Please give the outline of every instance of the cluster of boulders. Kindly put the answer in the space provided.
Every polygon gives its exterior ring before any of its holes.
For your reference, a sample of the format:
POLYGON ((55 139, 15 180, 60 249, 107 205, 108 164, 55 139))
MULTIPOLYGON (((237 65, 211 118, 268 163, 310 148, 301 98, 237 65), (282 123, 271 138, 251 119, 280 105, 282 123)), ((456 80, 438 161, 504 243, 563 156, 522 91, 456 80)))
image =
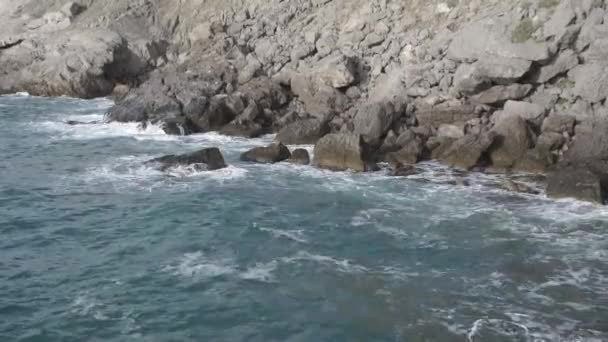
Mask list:
MULTIPOLYGON (((608 193, 606 161, 608 157, 608 6, 605 0, 478 0, 407 2, 392 0, 259 0, 204 3, 192 0, 181 1, 179 5, 147 0, 126 4, 124 0, 112 0, 103 7, 97 3, 58 3, 36 18, 26 16, 28 4, 7 9, 11 22, 22 23, 21 33, 0 40, 0 89, 25 90, 43 94, 62 93, 86 97, 115 92, 118 100, 106 120, 160 123, 168 134, 190 134, 211 131, 248 137, 277 132, 277 141, 284 144, 315 144, 315 164, 328 169, 370 171, 380 162, 388 163, 405 175, 420 160, 435 159, 466 171, 475 168, 548 174, 548 194, 555 197, 572 196, 603 203, 608 193)), ((274 151, 260 150, 252 156, 273 161, 274 151)))

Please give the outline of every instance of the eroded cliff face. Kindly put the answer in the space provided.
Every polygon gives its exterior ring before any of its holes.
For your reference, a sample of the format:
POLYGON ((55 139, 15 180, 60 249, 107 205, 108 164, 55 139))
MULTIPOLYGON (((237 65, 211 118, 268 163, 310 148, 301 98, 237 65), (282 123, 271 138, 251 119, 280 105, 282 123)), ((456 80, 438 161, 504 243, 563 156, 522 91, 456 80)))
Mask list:
MULTIPOLYGON (((27 91, 37 95, 108 96, 117 85, 130 85, 132 89, 123 95, 107 119, 122 121, 148 121, 162 123, 168 133, 181 134, 218 130, 226 134, 253 136, 273 131, 287 142, 314 142, 328 133, 357 135, 378 160, 400 165, 434 157, 459 168, 487 167, 543 173, 555 169, 555 178, 563 177, 562 170, 596 180, 585 182, 600 203, 606 195, 608 170, 597 165, 608 158, 607 130, 608 114, 608 14, 605 0, 524 0, 519 1, 477 0, 285 0, 79 1, 0 1, 0 20, 7 23, 0 37, 0 92, 27 91)), ((550 183, 556 196, 578 191, 574 185, 556 181, 550 183)))

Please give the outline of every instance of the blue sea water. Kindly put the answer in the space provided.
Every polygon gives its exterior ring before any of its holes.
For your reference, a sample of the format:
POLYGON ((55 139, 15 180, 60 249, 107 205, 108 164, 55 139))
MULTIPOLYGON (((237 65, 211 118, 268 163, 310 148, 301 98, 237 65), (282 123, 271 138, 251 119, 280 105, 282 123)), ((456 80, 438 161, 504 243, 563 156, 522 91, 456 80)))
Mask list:
MULTIPOLYGON (((462 176, 432 162, 421 166, 421 175, 411 178, 390 178, 383 172, 368 174, 320 171, 310 166, 245 164, 237 160, 242 151, 271 142, 272 136, 252 140, 224 137, 214 133, 183 137, 166 136, 158 127, 116 123, 69 126, 65 120, 99 121, 112 102, 102 99, 41 98, 20 95, 0 97, 0 341, 608 341, 608 209, 574 201, 553 201, 542 195, 512 194, 497 188, 504 176, 471 173, 462 176), (210 146, 220 147, 231 167, 204 173, 183 167, 164 173, 143 165, 142 161, 165 154, 187 152, 210 146), (452 185, 454 179, 466 178, 471 186, 452 185)), ((529 178, 521 178, 534 186, 543 187, 529 178)))

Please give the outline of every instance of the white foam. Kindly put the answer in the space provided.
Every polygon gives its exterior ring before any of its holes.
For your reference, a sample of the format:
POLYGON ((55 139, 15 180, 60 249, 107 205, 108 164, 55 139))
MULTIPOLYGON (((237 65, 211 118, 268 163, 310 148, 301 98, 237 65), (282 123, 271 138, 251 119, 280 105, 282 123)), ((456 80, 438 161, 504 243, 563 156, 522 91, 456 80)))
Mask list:
MULTIPOLYGON (((41 130, 51 134, 52 139, 59 140, 89 140, 122 137, 131 137, 140 141, 147 140, 172 141, 178 138, 166 134, 159 125, 143 125, 136 123, 121 123, 117 122, 74 125, 70 125, 65 122, 51 121, 45 121, 38 123, 31 123, 30 127, 35 130, 41 130)), ((98 119, 100 115, 85 115, 81 116, 72 116, 83 120, 98 119)))
POLYGON ((308 243, 308 242, 304 237, 303 230, 284 230, 268 228, 259 228, 260 231, 267 232, 269 233, 276 238, 284 238, 298 242, 303 243, 308 243))
POLYGON ((235 268, 231 265, 229 260, 209 260, 202 252, 186 253, 179 261, 179 264, 167 266, 163 269, 172 273, 178 276, 193 278, 212 278, 225 275, 232 274, 236 272, 235 268))
POLYGON ((86 295, 78 295, 74 301, 71 306, 72 308, 71 312, 78 315, 83 316, 91 316, 97 320, 105 320, 109 319, 103 312, 102 303, 93 298, 86 295))
POLYGON ((334 267, 340 272, 347 273, 361 273, 368 272, 367 268, 361 265, 354 264, 350 261, 346 259, 342 260, 339 260, 329 256, 320 255, 316 254, 312 254, 306 251, 300 251, 292 257, 281 258, 283 262, 289 263, 293 263, 301 261, 310 261, 334 267))
POLYGON ((245 271, 239 274, 239 278, 246 280, 252 280, 269 283, 276 282, 273 273, 276 269, 278 264, 277 261, 272 261, 267 263, 258 263, 253 267, 249 268, 245 271))

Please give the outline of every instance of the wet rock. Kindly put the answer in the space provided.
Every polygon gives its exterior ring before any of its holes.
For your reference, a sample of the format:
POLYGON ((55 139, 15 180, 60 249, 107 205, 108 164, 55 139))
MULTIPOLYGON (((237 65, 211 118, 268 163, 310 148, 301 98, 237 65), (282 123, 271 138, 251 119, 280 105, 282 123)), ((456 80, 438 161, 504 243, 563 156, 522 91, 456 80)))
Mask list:
POLYGON ((573 198, 600 204, 604 204, 608 194, 608 184, 605 178, 584 166, 570 166, 563 167, 549 174, 547 180, 547 196, 555 198, 573 198))
POLYGON ((422 141, 417 137, 414 136, 406 141, 398 142, 401 147, 398 151, 394 152, 387 153, 384 160, 392 165, 413 164, 417 163, 421 159, 424 149, 424 145, 422 141))
POLYGON ((240 155, 240 161, 262 163, 267 164, 271 163, 275 163, 287 160, 292 156, 289 150, 286 146, 279 142, 276 142, 265 147, 257 147, 250 150, 240 155))
POLYGON ((158 164, 161 171, 164 171, 170 168, 178 166, 197 165, 204 164, 203 168, 207 170, 215 170, 225 168, 227 166, 221 153, 218 148, 206 148, 195 152, 179 155, 169 155, 153 159, 145 163, 148 164, 158 164))
POLYGON ((371 171, 376 169, 375 165, 371 160, 369 148, 361 135, 350 133, 333 133, 325 136, 318 141, 314 149, 314 165, 325 169, 341 171, 350 170, 361 172, 371 171))
POLYGON ((314 144, 322 137, 329 132, 329 127, 326 122, 318 119, 307 119, 303 120, 299 120, 289 124, 283 128, 278 132, 276 140, 288 145, 309 144, 314 144))
POLYGON ((441 161, 453 167, 469 170, 478 165, 482 157, 494 142, 496 138, 496 133, 492 132, 482 132, 478 134, 469 134, 462 138, 454 141, 450 139, 447 143, 443 143, 440 147, 437 158, 441 161), (441 148, 442 145, 446 147, 441 148))
POLYGON ((99 124, 102 122, 100 121, 83 121, 69 120, 65 122, 67 123, 65 124, 73 126, 80 125, 86 125, 99 124))
POLYGON ((511 180, 505 180, 502 184, 502 188, 505 190, 513 192, 531 194, 537 194, 541 193, 537 190, 525 184, 511 180))
POLYGON ((310 156, 307 150, 305 149, 296 149, 291 153, 291 157, 287 160, 289 163, 302 165, 306 165, 310 164, 310 156))
POLYGON ((391 168, 389 175, 396 177, 406 177, 418 174, 418 172, 415 167, 415 166, 411 165, 397 164, 391 168))

